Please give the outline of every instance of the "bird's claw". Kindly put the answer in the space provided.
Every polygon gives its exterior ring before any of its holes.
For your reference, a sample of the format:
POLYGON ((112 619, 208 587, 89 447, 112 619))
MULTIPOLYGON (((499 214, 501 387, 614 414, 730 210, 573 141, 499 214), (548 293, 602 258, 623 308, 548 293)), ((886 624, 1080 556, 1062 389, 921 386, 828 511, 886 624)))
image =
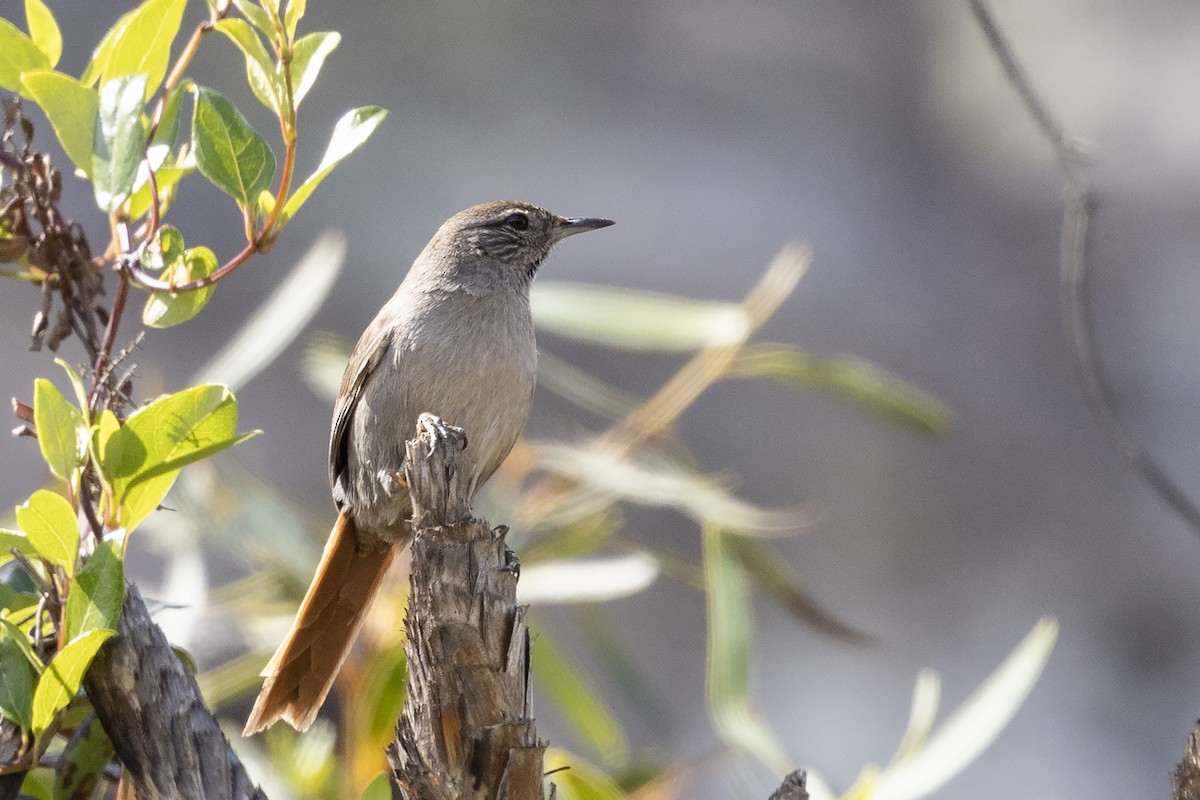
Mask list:
POLYGON ((460 449, 465 450, 467 446, 467 438, 463 428, 446 424, 439 416, 426 412, 420 415, 418 419, 418 430, 428 434, 432 440, 430 450, 426 455, 427 459, 432 453, 433 448, 437 443, 444 445, 451 440, 457 441, 460 449))

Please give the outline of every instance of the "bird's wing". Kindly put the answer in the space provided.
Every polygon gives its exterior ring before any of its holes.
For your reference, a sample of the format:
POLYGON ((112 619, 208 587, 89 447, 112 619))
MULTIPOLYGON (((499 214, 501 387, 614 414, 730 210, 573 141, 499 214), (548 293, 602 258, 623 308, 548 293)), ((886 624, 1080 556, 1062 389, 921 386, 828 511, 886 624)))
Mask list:
POLYGON ((347 437, 352 417, 363 389, 391 347, 392 331, 386 315, 381 313, 366 330, 354 348, 344 374, 335 405, 329 448, 329 478, 335 501, 340 509, 344 502, 345 494, 339 484, 346 468, 347 454, 347 437))

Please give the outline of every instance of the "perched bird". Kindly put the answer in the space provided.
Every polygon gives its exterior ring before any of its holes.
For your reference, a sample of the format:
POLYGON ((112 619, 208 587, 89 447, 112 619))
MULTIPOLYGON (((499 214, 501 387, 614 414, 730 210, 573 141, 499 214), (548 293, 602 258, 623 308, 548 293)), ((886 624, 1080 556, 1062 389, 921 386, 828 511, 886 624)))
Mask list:
POLYGON ((530 409, 535 381, 537 357, 529 294, 532 280, 553 246, 567 236, 612 225, 608 219, 560 217, 532 204, 494 201, 459 212, 442 225, 412 265, 406 277, 357 342, 343 376, 334 409, 329 448, 329 480, 339 514, 293 626, 262 674, 266 677, 243 734, 254 734, 282 718, 300 731, 310 727, 354 641, 391 559, 411 541, 411 501, 403 479, 405 440, 413 436, 419 416, 425 411, 467 431, 468 454, 478 469, 478 486, 494 473, 517 440, 530 409))

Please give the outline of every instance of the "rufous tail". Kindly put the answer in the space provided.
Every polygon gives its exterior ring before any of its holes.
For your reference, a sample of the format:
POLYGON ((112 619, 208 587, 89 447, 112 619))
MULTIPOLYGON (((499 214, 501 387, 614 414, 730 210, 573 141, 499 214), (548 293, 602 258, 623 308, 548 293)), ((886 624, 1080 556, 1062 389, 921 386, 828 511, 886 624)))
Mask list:
POLYGON ((265 680, 243 732, 244 736, 253 735, 282 718, 299 731, 306 730, 313 722, 355 640, 395 552, 396 547, 384 547, 365 552, 360 551, 354 521, 347 511, 339 516, 327 542, 319 565, 289 633, 263 672, 265 680))

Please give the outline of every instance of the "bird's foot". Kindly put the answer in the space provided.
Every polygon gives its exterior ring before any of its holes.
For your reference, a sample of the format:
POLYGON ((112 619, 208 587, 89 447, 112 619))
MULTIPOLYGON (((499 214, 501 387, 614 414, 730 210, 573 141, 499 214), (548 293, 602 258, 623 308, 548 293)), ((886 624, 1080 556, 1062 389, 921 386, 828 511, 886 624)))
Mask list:
POLYGON ((419 415, 417 427, 419 431, 427 433, 435 443, 445 445, 448 441, 453 440, 457 442, 460 450, 465 450, 467 446, 467 437, 463 428, 446 424, 441 418, 431 413, 426 412, 419 415))

